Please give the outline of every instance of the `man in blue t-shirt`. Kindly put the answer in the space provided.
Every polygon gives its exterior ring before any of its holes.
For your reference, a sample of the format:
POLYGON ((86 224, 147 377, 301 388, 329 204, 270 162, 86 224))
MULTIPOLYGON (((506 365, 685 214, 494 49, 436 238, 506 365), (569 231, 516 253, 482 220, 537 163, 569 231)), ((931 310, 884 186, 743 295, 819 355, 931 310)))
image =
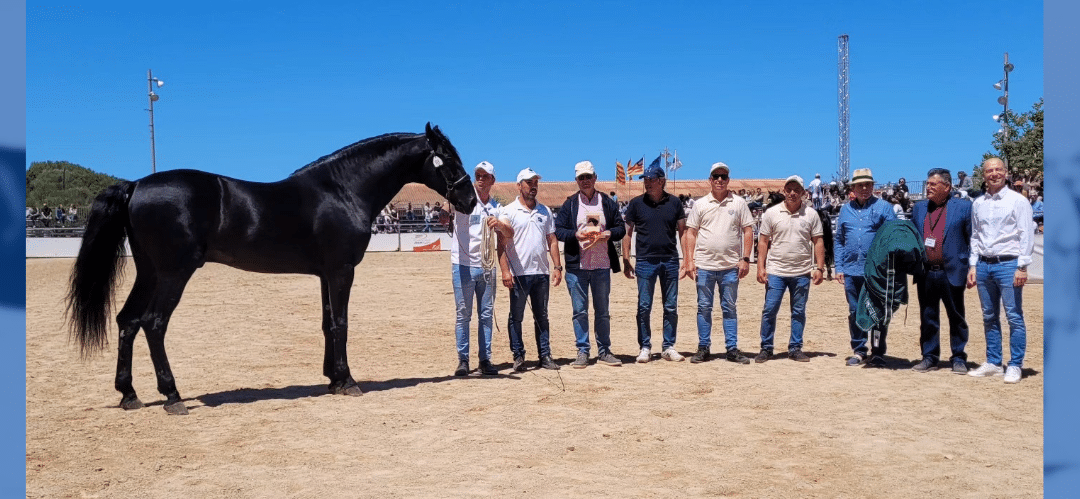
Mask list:
POLYGON ((640 353, 636 360, 640 363, 648 362, 651 357, 651 336, 650 317, 656 280, 659 279, 663 298, 663 329, 662 358, 671 361, 680 361, 684 358, 674 349, 678 319, 677 313, 678 281, 680 275, 677 232, 680 239, 685 231, 686 214, 683 205, 678 198, 664 191, 666 180, 664 169, 655 163, 647 168, 639 178, 643 179, 646 193, 632 199, 627 206, 624 217, 628 234, 636 234, 636 267, 629 261, 631 236, 623 238, 624 273, 628 279, 637 276, 638 302, 636 318, 640 353))

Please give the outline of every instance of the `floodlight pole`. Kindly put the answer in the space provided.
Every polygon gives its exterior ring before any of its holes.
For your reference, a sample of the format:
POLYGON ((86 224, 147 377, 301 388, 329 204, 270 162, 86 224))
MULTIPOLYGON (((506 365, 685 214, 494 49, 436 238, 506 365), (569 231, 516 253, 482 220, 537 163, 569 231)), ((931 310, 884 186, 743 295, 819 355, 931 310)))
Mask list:
POLYGON ((156 152, 155 143, 154 120, 154 102, 158 97, 153 90, 154 79, 150 69, 148 69, 148 84, 149 118, 150 140, 152 159, 152 173, 156 173, 156 152))

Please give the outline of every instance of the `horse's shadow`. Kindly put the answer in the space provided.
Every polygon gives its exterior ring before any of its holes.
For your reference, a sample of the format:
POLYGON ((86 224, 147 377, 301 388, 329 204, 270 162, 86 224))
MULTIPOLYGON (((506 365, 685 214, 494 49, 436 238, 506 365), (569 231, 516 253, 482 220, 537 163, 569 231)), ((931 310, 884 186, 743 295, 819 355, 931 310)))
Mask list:
MULTIPOLYGON (((196 397, 204 406, 215 407, 227 404, 243 404, 269 400, 293 400, 330 395, 327 384, 317 384, 313 385, 295 385, 284 387, 262 388, 244 388, 204 394, 196 397)), ((439 383, 453 380, 472 379, 485 379, 518 378, 506 375, 486 377, 470 376, 466 378, 448 375, 436 377, 391 379, 380 381, 357 382, 362 391, 366 393, 417 386, 424 383, 439 383)))

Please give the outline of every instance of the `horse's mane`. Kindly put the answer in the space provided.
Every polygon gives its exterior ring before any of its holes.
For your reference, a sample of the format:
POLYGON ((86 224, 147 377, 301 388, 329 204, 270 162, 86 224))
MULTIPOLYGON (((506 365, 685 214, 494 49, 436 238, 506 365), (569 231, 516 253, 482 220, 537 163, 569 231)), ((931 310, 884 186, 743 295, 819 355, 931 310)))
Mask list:
POLYGON ((362 154, 377 156, 404 142, 424 137, 422 134, 395 132, 368 138, 344 147, 334 152, 324 156, 294 171, 290 176, 294 176, 310 169, 323 165, 353 158, 362 154))

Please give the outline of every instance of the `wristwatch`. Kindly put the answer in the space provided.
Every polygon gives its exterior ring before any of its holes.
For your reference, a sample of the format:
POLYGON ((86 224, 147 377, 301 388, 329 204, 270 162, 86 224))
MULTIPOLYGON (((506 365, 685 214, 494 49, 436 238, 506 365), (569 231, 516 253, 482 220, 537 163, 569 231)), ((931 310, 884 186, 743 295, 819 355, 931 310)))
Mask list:
POLYGON ((554 270, 563 271, 563 267, 561 266, 554 266, 553 268, 554 270))
POLYGON ((744 257, 741 259, 743 262, 750 263, 750 261, 749 257, 744 257))
POLYGON ((816 267, 814 268, 820 272, 824 273, 824 267, 816 267))
POLYGON ((1018 265, 1017 270, 1025 272, 1027 271, 1027 266, 1019 266, 1018 265))

